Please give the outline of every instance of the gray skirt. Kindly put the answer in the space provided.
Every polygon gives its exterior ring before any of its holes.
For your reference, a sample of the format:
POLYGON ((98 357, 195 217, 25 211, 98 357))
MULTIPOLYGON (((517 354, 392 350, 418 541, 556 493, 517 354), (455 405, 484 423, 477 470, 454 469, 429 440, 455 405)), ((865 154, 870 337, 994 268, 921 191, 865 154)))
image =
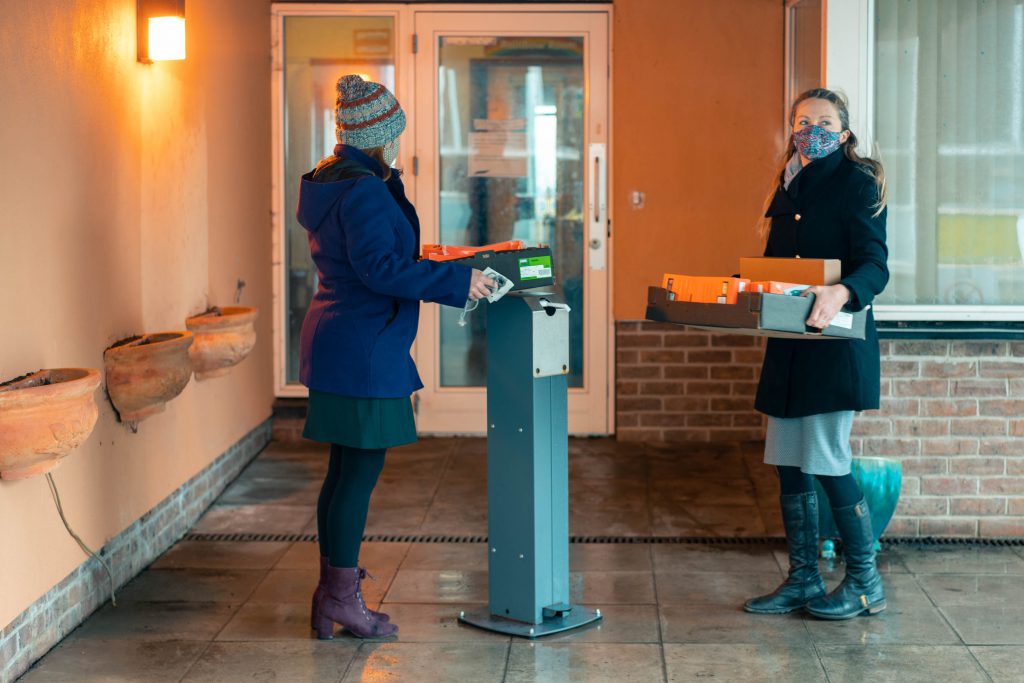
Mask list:
POLYGON ((768 417, 764 462, 769 465, 798 467, 805 473, 813 475, 842 476, 850 473, 852 457, 850 446, 850 437, 854 415, 854 411, 839 411, 797 418, 784 418, 768 417))

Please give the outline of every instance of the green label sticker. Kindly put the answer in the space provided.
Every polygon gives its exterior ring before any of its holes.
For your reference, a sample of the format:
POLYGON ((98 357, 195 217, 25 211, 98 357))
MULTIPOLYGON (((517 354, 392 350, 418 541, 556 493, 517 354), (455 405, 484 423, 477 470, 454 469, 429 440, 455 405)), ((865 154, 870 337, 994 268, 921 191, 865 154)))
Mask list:
POLYGON ((532 280, 552 277, 551 255, 545 255, 536 257, 522 258, 519 259, 520 280, 532 280))

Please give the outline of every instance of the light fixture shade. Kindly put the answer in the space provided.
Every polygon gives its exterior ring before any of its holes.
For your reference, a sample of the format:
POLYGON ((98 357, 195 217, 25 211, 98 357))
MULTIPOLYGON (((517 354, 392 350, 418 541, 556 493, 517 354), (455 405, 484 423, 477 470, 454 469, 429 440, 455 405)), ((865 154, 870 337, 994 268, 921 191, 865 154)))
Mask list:
POLYGON ((181 60, 185 58, 185 0, 137 0, 137 57, 140 62, 148 63, 165 60, 181 60))
POLYGON ((185 21, 184 17, 169 16, 167 17, 151 17, 148 21, 148 57, 152 61, 181 60, 185 59, 185 21))

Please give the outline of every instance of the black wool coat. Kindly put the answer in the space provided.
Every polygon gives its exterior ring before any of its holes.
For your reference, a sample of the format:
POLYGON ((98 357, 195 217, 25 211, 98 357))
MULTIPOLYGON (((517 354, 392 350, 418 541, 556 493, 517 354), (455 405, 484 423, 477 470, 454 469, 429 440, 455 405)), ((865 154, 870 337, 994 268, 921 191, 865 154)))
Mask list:
MULTIPOLYGON (((780 184, 765 215, 771 218, 771 228, 764 256, 841 259, 841 281, 852 293, 845 310, 858 311, 870 305, 888 282, 885 209, 874 217, 878 195, 875 182, 868 168, 847 159, 841 149, 804 167, 792 180, 787 190, 780 184)), ((758 411, 778 418, 792 418, 838 411, 878 409, 880 397, 880 358, 878 338, 873 316, 869 309, 864 340, 815 340, 768 339, 755 405, 758 411)))

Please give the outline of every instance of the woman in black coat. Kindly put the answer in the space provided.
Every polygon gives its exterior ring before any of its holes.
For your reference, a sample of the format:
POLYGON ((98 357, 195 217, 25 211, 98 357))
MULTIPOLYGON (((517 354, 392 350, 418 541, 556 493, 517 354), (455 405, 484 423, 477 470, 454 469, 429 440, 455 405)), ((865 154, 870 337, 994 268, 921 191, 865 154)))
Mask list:
MULTIPOLYGON (((777 466, 781 488, 781 508, 789 548, 790 570, 788 578, 774 593, 746 601, 747 612, 782 614, 803 608, 820 618, 839 619, 880 612, 886 607, 884 589, 875 563, 874 542, 867 505, 850 471, 852 457, 849 442, 854 412, 880 407, 880 354, 874 319, 868 310, 865 340, 768 340, 755 406, 768 416, 765 463, 777 466), (812 478, 816 477, 826 492, 843 542, 847 574, 839 587, 828 596, 818 569, 818 509, 812 478)), ((842 308, 855 312, 867 308, 888 282, 884 172, 880 163, 856 154, 857 139, 849 129, 848 105, 843 97, 827 89, 815 89, 798 96, 791 110, 792 135, 776 187, 768 200, 765 221, 768 234, 765 256, 840 259, 843 267, 839 284, 809 288, 815 298, 807 325, 824 329, 842 308)))

